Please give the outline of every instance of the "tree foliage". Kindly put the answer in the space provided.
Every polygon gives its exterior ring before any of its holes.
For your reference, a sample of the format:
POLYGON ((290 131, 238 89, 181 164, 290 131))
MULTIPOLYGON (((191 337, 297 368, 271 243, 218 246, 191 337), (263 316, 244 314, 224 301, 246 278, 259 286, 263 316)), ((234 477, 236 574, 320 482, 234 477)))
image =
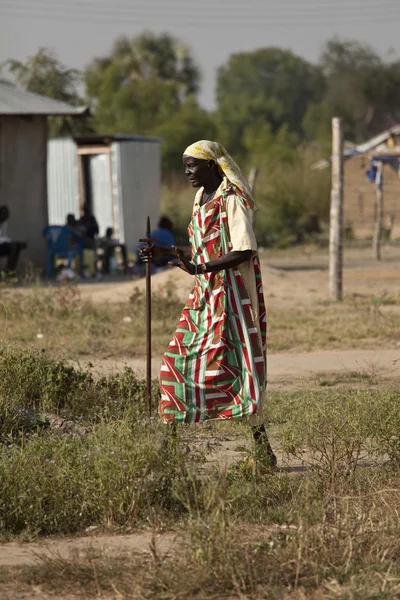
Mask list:
POLYGON ((222 137, 228 146, 240 146, 239 150, 243 151, 243 141, 246 129, 255 124, 268 124, 274 134, 284 125, 291 130, 302 136, 302 122, 309 106, 320 100, 324 87, 324 81, 320 69, 289 51, 271 47, 251 52, 232 55, 226 64, 219 69, 217 79, 217 96, 218 110, 217 115, 222 137))
POLYGON ((160 136, 164 138, 163 149, 163 164, 165 171, 180 169, 182 148, 206 131, 213 136, 216 132, 212 117, 197 105, 196 96, 199 89, 200 73, 187 47, 178 40, 167 34, 156 35, 148 31, 134 38, 121 37, 117 39, 108 57, 94 60, 86 69, 84 75, 88 95, 96 114, 96 127, 98 131, 110 133, 131 133, 160 136))
MULTIPOLYGON (((84 103, 78 92, 78 86, 81 80, 80 71, 67 67, 59 61, 55 53, 48 49, 42 47, 24 63, 20 61, 10 59, 4 64, 16 80, 25 90, 77 106, 84 103)), ((82 121, 65 117, 51 117, 49 121, 49 135, 68 135, 80 133, 91 130, 90 126, 82 121)))
POLYGON ((80 81, 80 73, 77 69, 68 68, 59 61, 54 53, 48 49, 41 47, 33 56, 29 57, 25 63, 11 59, 6 62, 6 65, 14 76, 19 84, 28 91, 76 105, 82 102, 77 91, 77 87, 80 81))
POLYGON ((186 47, 173 37, 167 34, 156 35, 148 31, 134 38, 122 37, 116 40, 109 56, 95 59, 86 69, 84 75, 88 95, 96 112, 96 128, 114 132, 149 134, 172 115, 179 111, 187 97, 198 92, 200 77, 199 70, 186 47))
MULTIPOLYGON (((365 140, 400 120, 400 60, 380 57, 370 46, 358 42, 333 39, 327 42, 317 63, 313 64, 287 50, 271 47, 231 55, 217 73, 216 92, 217 106, 213 113, 199 106, 200 71, 189 50, 181 41, 166 33, 145 32, 133 38, 123 36, 117 39, 106 57, 95 58, 83 71, 86 98, 94 114, 93 127, 98 133, 155 135, 163 138, 163 171, 175 202, 178 178, 173 175, 182 172, 182 153, 187 145, 199 139, 219 139, 247 171, 250 166, 258 166, 257 201, 260 207, 256 221, 259 239, 266 242, 274 235, 296 235, 309 214, 321 219, 327 214, 329 201, 329 171, 317 174, 310 169, 311 162, 330 150, 331 119, 334 115, 344 117, 346 139, 357 141, 365 140)), ((8 60, 8 68, 25 89, 76 105, 83 103, 77 90, 81 79, 80 73, 63 65, 51 51, 42 48, 25 62, 8 60)), ((72 120, 69 128, 65 128, 65 121, 51 120, 51 134, 77 133, 80 121, 72 120)))
POLYGON ((400 118, 400 61, 396 59, 392 62, 382 59, 370 46, 353 41, 341 41, 335 38, 327 42, 320 58, 320 65, 326 81, 326 90, 321 103, 311 106, 304 120, 304 128, 312 138, 330 137, 330 121, 333 116, 341 116, 344 120, 346 138, 359 142, 365 140, 396 123, 400 118))
POLYGON ((218 136, 215 122, 211 115, 205 110, 199 107, 197 100, 194 96, 190 96, 185 101, 181 109, 174 114, 156 129, 156 134, 163 138, 166 150, 163 156, 163 169, 165 173, 169 173, 182 170, 182 155, 185 148, 196 140, 203 139, 214 139, 218 136))

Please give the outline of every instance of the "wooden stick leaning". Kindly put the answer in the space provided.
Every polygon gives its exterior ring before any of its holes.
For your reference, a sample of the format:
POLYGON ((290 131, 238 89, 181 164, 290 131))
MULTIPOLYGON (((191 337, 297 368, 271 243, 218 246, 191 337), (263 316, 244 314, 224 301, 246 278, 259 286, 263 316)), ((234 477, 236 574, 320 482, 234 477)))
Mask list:
MULTIPOLYGON (((151 417, 152 408, 151 387, 152 383, 151 354, 151 259, 146 262, 146 397, 147 417, 151 417)), ((147 216, 146 238, 138 240, 147 244, 147 248, 151 247, 152 243, 158 241, 158 240, 151 238, 150 218, 147 216)))

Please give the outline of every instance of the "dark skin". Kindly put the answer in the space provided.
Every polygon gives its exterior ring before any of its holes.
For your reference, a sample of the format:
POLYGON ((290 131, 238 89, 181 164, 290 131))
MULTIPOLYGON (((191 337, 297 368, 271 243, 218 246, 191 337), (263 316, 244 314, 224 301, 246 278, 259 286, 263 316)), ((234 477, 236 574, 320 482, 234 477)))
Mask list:
MULTIPOLYGON (((185 174, 194 188, 204 188, 203 194, 200 203, 200 207, 212 200, 222 181, 217 164, 212 160, 208 161, 198 159, 185 155, 183 155, 183 162, 185 170, 185 174)), ((143 261, 156 260, 162 256, 174 256, 179 259, 179 263, 168 263, 172 265, 180 268, 191 275, 195 275, 195 265, 191 261, 191 251, 190 247, 179 248, 175 249, 169 246, 151 246, 142 248, 141 254, 143 261)), ((207 263, 207 272, 215 272, 233 268, 250 259, 252 254, 251 250, 243 251, 232 251, 221 257, 213 261, 207 263)))

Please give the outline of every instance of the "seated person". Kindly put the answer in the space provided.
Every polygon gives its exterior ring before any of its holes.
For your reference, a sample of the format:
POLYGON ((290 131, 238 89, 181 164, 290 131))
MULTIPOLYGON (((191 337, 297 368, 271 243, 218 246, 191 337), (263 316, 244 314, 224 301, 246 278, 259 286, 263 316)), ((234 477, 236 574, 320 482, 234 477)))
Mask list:
POLYGON ((95 249, 96 245, 95 239, 99 232, 99 229, 97 221, 88 203, 83 204, 83 215, 76 224, 76 228, 78 232, 82 236, 83 240, 83 244, 85 249, 95 249))
POLYGON ((69 235, 68 242, 68 248, 72 249, 77 247, 78 244, 76 236, 82 237, 78 230, 78 222, 74 214, 71 213, 67 215, 66 220, 65 226, 70 228, 74 230, 75 234, 76 235, 73 234, 69 235))
POLYGON ((13 272, 15 271, 18 263, 20 252, 27 247, 27 243, 12 240, 7 234, 7 227, 10 214, 9 208, 6 205, 0 206, 0 256, 6 256, 7 258, 6 273, 13 272))
POLYGON ((71 214, 68 214, 66 219, 66 223, 65 225, 73 229, 76 229, 78 225, 78 221, 76 220, 75 215, 70 213, 71 214))
MULTIPOLYGON (((171 221, 168 217, 162 216, 159 221, 158 228, 151 232, 151 236, 150 237, 158 241, 153 244, 158 245, 176 246, 176 242, 174 237, 172 233, 173 225, 171 221)), ((162 267, 167 266, 168 262, 175 259, 172 257, 164 256, 157 260, 153 262, 153 265, 157 267, 162 267)), ((142 263, 139 253, 139 249, 146 245, 142 241, 137 247, 137 251, 138 263, 142 263)))
POLYGON ((100 246, 103 250, 102 265, 102 271, 106 274, 110 273, 110 260, 114 257, 116 248, 120 248, 122 256, 123 262, 124 273, 127 273, 127 255, 126 246, 118 240, 113 238, 113 230, 110 226, 109 228, 107 228, 105 237, 100 239, 100 246))

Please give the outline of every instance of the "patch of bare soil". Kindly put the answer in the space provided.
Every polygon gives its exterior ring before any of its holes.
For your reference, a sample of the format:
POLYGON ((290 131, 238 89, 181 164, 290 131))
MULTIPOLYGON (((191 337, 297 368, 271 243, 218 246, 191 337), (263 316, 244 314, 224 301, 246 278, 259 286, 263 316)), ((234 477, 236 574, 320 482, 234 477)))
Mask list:
POLYGON ((86 556, 89 552, 114 555, 138 553, 145 554, 151 554, 151 546, 155 544, 158 554, 165 554, 172 551, 176 539, 174 534, 163 534, 159 535, 148 532, 143 532, 125 535, 97 535, 89 534, 83 537, 77 537, 45 540, 37 542, 26 543, 22 542, 8 542, 0 544, 0 568, 7 567, 32 565, 40 561, 40 557, 49 557, 68 558, 72 554, 86 556))

